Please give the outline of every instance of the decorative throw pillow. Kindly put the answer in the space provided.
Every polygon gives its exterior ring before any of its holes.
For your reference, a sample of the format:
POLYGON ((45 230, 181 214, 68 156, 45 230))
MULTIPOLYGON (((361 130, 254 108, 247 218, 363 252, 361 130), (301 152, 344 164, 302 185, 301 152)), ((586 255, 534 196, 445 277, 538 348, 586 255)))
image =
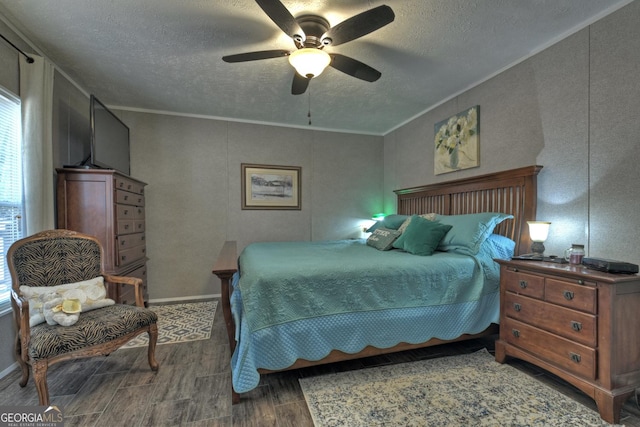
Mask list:
POLYGON ((436 220, 443 224, 453 225, 451 229, 440 243, 437 250, 448 251, 455 251, 465 254, 474 255, 478 253, 481 245, 493 231, 498 224, 507 219, 513 219, 512 215, 500 213, 475 213, 477 214, 454 215, 437 215, 436 220))
POLYGON ((413 218, 402 235, 403 243, 402 249, 408 252, 416 255, 427 256, 432 255, 435 251, 442 239, 452 227, 451 225, 446 225, 417 216, 413 218))
POLYGON ((379 250, 385 251, 391 249, 393 242, 401 235, 400 231, 383 228, 378 228, 373 232, 371 236, 367 239, 366 244, 375 248, 379 250))
POLYGON ((409 216, 405 215, 392 214, 384 217, 381 221, 377 221, 370 227, 365 232, 372 232, 379 228, 385 228, 395 230, 397 230, 409 216))
POLYGON ((418 217, 431 221, 435 221, 436 219, 436 214, 434 213, 427 213, 429 214, 414 215, 406 219, 398 229, 401 233, 403 233, 411 222, 413 217, 418 217))
POLYGON ((81 307, 81 311, 83 312, 115 304, 115 301, 106 297, 106 290, 104 284, 104 279, 101 275, 95 278, 80 282, 66 284, 55 286, 49 286, 33 287, 24 285, 20 286, 20 291, 23 296, 29 300, 30 327, 45 322, 45 303, 58 298, 65 300, 75 299, 79 300, 81 307))

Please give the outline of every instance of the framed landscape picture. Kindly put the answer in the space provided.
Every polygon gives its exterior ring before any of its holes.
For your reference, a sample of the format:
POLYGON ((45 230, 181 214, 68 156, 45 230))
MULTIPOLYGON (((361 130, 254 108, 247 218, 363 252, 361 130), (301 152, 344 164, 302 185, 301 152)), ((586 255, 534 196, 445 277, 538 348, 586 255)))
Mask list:
POLYGON ((479 166, 479 106, 475 105, 447 119, 435 124, 435 140, 434 171, 435 175, 479 166))
POLYGON ((248 164, 241 164, 242 178, 242 209, 260 209, 301 210, 301 167, 287 166, 279 166, 248 164))

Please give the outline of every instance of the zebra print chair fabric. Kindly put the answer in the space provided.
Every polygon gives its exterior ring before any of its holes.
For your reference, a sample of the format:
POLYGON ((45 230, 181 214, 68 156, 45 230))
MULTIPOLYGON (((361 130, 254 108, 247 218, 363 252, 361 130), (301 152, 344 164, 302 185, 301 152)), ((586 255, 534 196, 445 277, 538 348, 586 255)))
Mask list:
POLYGON ((109 354, 136 336, 145 332, 149 334, 148 361, 152 370, 157 371, 159 366, 155 358, 155 348, 157 340, 157 314, 144 307, 141 289, 141 280, 136 278, 112 276, 102 272, 102 247, 96 238, 69 230, 52 230, 42 232, 15 242, 7 252, 7 260, 12 279, 12 304, 17 331, 15 341, 15 352, 22 370, 21 387, 26 386, 31 368, 39 398, 39 405, 50 405, 47 381, 47 371, 49 366, 65 360, 109 354), (120 283, 135 286, 137 307, 117 304, 81 313, 77 322, 71 326, 51 325, 45 322, 30 327, 29 300, 19 292, 22 285, 33 287, 54 286, 91 279, 103 275, 106 286, 120 283))

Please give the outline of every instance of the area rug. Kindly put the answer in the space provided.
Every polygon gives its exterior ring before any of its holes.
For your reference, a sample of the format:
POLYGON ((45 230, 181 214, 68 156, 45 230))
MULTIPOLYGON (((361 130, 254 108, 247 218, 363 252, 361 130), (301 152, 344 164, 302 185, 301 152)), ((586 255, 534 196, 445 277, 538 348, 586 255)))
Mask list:
POLYGON ((498 364, 488 351, 482 350, 475 353, 344 372, 300 379, 300 383, 315 426, 320 427, 427 426, 595 426, 609 425, 600 418, 598 413, 507 364, 498 364))
MULTIPOLYGON (((165 305, 149 306, 158 316, 158 338, 157 345, 185 342, 209 339, 217 306, 217 301, 205 301, 207 302, 188 303, 165 305)), ((144 333, 138 336, 120 348, 130 348, 148 346, 148 335, 144 333)))

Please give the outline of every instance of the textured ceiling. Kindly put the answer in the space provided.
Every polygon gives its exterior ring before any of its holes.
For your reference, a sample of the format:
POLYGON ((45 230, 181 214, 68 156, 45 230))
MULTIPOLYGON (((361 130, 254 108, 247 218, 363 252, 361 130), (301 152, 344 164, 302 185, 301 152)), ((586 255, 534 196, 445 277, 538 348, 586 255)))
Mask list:
POLYGON ((456 94, 630 2, 626 0, 392 0, 385 1, 347 0, 281 1, 295 17, 309 12, 325 17, 332 26, 352 16, 382 4, 388 4, 397 15, 394 22, 364 37, 326 50, 352 57, 380 71, 383 76, 375 83, 364 82, 330 68, 310 83, 310 90, 304 95, 290 95, 293 69, 285 58, 232 64, 221 61, 223 55, 259 50, 294 49, 293 43, 252 0, 0 0, 0 15, 82 88, 114 107, 157 111, 290 126, 308 127, 307 111, 311 107, 313 128, 382 135, 456 94))

